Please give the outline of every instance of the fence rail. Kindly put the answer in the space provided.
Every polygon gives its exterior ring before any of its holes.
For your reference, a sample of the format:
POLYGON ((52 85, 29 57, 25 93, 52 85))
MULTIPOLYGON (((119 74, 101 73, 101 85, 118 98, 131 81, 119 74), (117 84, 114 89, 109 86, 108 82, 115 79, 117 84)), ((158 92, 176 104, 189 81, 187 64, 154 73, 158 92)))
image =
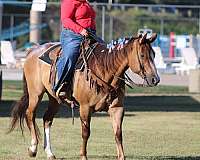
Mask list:
MULTIPOLYGON (((93 4, 91 5, 105 6, 122 7, 122 6, 129 7, 146 7, 146 8, 150 7, 167 8, 190 8, 188 9, 196 8, 200 8, 200 5, 174 5, 158 4, 130 4, 114 3, 111 4, 107 3, 98 3, 94 2, 90 4, 93 4)), ((4 4, 15 4, 22 5, 26 4, 27 5, 31 5, 32 3, 33 2, 22 1, 24 2, 20 1, 12 1, 2 0, 1 3, 4 4)), ((47 2, 47 5, 60 5, 60 2, 47 2)))
MULTIPOLYGON (((101 3, 91 3, 95 9, 97 13, 96 22, 97 20, 97 34, 101 36, 106 42, 108 42, 119 37, 130 36, 137 33, 138 29, 145 27, 151 28, 155 32, 159 33, 160 37, 169 37, 169 32, 174 32, 178 35, 188 35, 192 34, 195 36, 200 33, 200 5, 185 6, 183 5, 163 5, 155 4, 157 5, 147 4, 121 4, 113 3, 115 4, 101 3)), ((41 42, 54 41, 59 40, 60 26, 60 17, 59 13, 60 2, 48 2, 46 11, 42 13, 42 24, 46 24, 46 27, 41 27, 42 32, 42 36, 41 42)), ((24 43, 28 41, 28 32, 31 30, 26 28, 27 32, 20 35, 14 29, 22 26, 29 16, 29 13, 25 14, 6 13, 5 9, 2 15, 2 25, 2 32, 0 28, 1 40, 6 33, 7 37, 3 39, 17 40, 20 46, 24 45, 24 43), (10 30, 10 34, 8 33, 10 30)), ((32 2, 6 1, 1 1, 3 5, 24 6, 30 10, 32 2)), ((167 55, 168 49, 168 42, 165 44, 160 44, 163 48, 165 55, 167 55)), ((200 46, 197 44, 199 40, 193 40, 194 46, 200 46)), ((200 55, 199 51, 200 49, 197 50, 200 55)))

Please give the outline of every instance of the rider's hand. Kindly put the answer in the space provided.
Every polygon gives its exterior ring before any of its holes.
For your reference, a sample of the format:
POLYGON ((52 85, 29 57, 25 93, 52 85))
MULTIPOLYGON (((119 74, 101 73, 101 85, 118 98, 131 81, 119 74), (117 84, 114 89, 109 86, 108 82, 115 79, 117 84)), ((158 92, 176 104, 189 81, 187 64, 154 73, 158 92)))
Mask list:
POLYGON ((88 35, 88 31, 85 29, 83 29, 80 34, 83 36, 87 37, 88 35))

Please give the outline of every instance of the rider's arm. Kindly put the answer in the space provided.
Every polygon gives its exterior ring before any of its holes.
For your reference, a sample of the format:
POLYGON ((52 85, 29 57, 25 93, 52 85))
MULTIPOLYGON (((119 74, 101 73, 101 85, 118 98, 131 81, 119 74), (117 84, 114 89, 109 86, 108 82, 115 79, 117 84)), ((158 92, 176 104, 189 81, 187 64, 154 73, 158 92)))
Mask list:
POLYGON ((84 28, 75 22, 73 18, 74 18, 76 9, 75 5, 72 0, 62 0, 61 3, 61 21, 64 28, 69 29, 77 33, 81 34, 82 31, 83 33, 84 28))

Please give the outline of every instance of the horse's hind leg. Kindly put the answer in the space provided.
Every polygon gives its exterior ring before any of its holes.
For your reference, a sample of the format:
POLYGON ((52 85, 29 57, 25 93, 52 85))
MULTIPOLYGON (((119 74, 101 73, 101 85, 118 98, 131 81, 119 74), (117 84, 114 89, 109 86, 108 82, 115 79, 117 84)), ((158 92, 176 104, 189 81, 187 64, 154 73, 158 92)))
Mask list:
POLYGON ((59 104, 58 103, 53 97, 49 95, 49 101, 48 108, 43 117, 44 133, 44 148, 47 155, 47 158, 50 160, 56 159, 53 153, 52 154, 50 139, 50 130, 53 120, 53 119, 59 108, 59 104))
POLYGON ((115 108, 111 108, 110 107, 109 112, 112 122, 113 128, 115 136, 116 143, 117 147, 117 152, 118 160, 123 160, 125 159, 124 154, 122 140, 122 123, 124 114, 124 110, 123 107, 113 107, 115 108))
POLYGON ((32 140, 31 141, 31 145, 28 149, 29 156, 31 157, 35 157, 37 153, 37 148, 39 136, 39 130, 37 126, 35 121, 36 113, 36 109, 38 105, 42 98, 43 94, 42 92, 40 95, 34 94, 34 92, 29 92, 32 94, 29 94, 29 105, 26 111, 26 117, 27 125, 30 131, 32 140))

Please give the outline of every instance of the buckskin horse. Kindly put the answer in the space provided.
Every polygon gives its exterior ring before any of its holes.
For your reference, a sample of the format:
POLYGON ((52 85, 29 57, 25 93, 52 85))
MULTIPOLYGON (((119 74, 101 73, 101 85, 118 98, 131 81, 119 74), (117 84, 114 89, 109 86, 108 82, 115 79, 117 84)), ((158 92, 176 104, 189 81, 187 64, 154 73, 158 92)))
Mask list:
MULTIPOLYGON (((123 101, 125 93, 124 73, 129 68, 135 73, 141 76, 147 86, 156 86, 160 81, 154 61, 155 54, 150 44, 157 38, 156 34, 153 34, 148 40, 145 35, 147 34, 136 37, 132 37, 124 47, 118 50, 114 49, 110 53, 106 50, 100 50, 96 47, 87 62, 88 68, 85 68, 86 72, 74 71, 73 96, 78 103, 80 108, 80 117, 82 129, 82 143, 80 152, 81 160, 87 160, 87 144, 90 134, 90 122, 92 113, 99 111, 105 111, 109 113, 112 122, 117 149, 117 160, 125 160, 122 141, 122 124, 124 113, 123 101)), ((19 101, 14 107, 12 111, 12 118, 10 132, 14 129, 19 122, 23 134, 23 123, 25 119, 31 134, 31 144, 28 151, 30 157, 35 157, 37 153, 38 140, 39 140, 38 128, 35 121, 37 105, 41 102, 44 93, 48 93, 49 101, 48 107, 43 117, 44 133, 44 147, 48 160, 56 159, 51 149, 50 138, 50 130, 53 119, 59 108, 59 104, 52 91, 52 87, 48 80, 50 76, 50 66, 39 59, 39 56, 49 47, 48 43, 40 46, 30 49, 24 64, 24 78, 25 76, 24 94, 19 101)))

